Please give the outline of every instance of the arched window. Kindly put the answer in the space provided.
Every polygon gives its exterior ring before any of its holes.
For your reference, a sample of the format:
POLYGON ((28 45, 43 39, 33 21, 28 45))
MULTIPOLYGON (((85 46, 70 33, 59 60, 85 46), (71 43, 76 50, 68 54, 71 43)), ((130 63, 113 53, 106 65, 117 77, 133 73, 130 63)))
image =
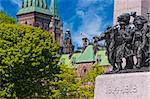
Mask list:
POLYGON ((30 2, 30 6, 32 6, 32 0, 30 2))
POLYGON ((88 70, 84 69, 84 73, 86 73, 86 71, 88 70))
POLYGON ((37 6, 40 7, 40 5, 39 0, 37 2, 37 6))
POLYGON ((42 0, 41 3, 42 1, 42 6, 40 7, 44 8, 44 4, 42 0))
POLYGON ((48 9, 48 6, 46 4, 46 9, 48 9))
POLYGON ((39 23, 35 23, 34 26, 36 27, 40 27, 39 23))
POLYGON ((59 33, 55 33, 55 39, 58 43, 60 36, 60 34, 59 33))
POLYGON ((26 3, 26 7, 28 7, 28 0, 26 3))
POLYGON ((27 24, 27 21, 25 21, 25 24, 27 24))

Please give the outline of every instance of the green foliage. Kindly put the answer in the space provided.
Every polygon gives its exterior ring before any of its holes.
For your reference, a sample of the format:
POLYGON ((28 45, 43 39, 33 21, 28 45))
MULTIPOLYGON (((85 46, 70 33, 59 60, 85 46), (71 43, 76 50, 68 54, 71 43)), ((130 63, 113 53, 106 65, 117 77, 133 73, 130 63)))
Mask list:
POLYGON ((94 95, 94 88, 95 78, 99 75, 101 75, 104 71, 104 69, 98 65, 91 66, 93 67, 91 69, 88 73, 87 71, 87 75, 82 77, 83 78, 77 78, 76 76, 76 72, 75 68, 71 69, 73 68, 67 68, 67 66, 65 65, 61 65, 60 68, 60 74, 56 74, 55 77, 55 79, 49 83, 50 88, 51 92, 51 98, 62 99, 76 99, 74 98, 81 99, 85 99, 85 98, 89 99, 93 99, 94 95))
POLYGON ((99 75, 103 74, 104 72, 104 68, 98 65, 99 64, 94 64, 96 65, 92 66, 91 70, 89 71, 84 79, 84 82, 90 82, 95 83, 95 78, 99 75))
POLYGON ((71 97, 75 95, 76 94, 76 90, 78 86, 77 85, 77 80, 75 76, 76 75, 75 70, 74 68, 67 68, 67 66, 65 65, 61 65, 60 68, 60 73, 55 75, 55 79, 49 83, 50 88, 51 92, 51 98, 60 98, 61 96, 61 99, 66 99, 66 97, 71 97))
POLYGON ((0 14, 0 23, 13 24, 17 23, 15 22, 17 21, 13 18, 9 16, 4 12, 1 11, 0 14))
POLYGON ((81 80, 83 85, 85 85, 81 87, 80 89, 81 93, 80 91, 80 96, 85 97, 89 97, 93 99, 94 95, 94 89, 95 81, 96 77, 104 73, 104 68, 100 66, 97 64, 95 64, 95 65, 91 67, 90 71, 87 72, 86 76, 81 78, 83 80, 81 80))
POLYGON ((57 45, 53 40, 51 35, 49 32, 45 32, 38 28, 34 28, 29 26, 22 26, 10 24, 0 24, 0 74, 1 78, 0 79, 0 83, 2 87, 0 90, 0 98, 5 97, 17 97, 22 99, 26 98, 27 99, 31 97, 37 97, 35 96, 42 97, 49 97, 49 90, 47 84, 50 80, 52 80, 55 74, 58 73, 59 69, 57 63, 59 59, 57 56, 58 49, 57 45))

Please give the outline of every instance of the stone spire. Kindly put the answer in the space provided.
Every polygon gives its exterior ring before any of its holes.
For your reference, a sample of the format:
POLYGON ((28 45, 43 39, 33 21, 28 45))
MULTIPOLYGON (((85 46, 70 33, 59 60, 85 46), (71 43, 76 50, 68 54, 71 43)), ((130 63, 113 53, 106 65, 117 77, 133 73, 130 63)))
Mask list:
POLYGON ((82 38, 83 45, 82 52, 84 52, 84 51, 88 45, 88 38, 84 37, 85 38, 82 38))
POLYGON ((54 17, 56 19, 60 20, 60 18, 57 5, 57 0, 51 0, 51 4, 50 9, 51 13, 54 17))

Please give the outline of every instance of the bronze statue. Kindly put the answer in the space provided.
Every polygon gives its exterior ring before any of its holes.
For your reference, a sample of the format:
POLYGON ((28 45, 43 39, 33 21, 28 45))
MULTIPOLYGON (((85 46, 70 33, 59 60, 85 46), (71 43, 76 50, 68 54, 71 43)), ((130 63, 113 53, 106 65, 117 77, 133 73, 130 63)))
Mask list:
POLYGON ((150 65, 150 24, 146 24, 149 22, 142 16, 136 15, 136 12, 131 12, 133 13, 126 13, 119 16, 117 21, 118 21, 119 24, 112 27, 108 27, 106 31, 99 36, 97 37, 95 37, 93 38, 99 40, 97 41, 105 40, 106 44, 106 51, 108 58, 109 62, 113 67, 113 72, 115 72, 116 73, 126 69, 139 69, 143 67, 149 67, 150 65), (125 58, 126 60, 126 65, 124 69, 122 67, 122 59, 125 58), (133 59, 133 58, 135 56, 137 60, 137 61, 136 65, 133 59), (131 21, 130 18, 133 17, 133 22, 129 22, 131 21), (131 29, 130 25, 134 26, 131 29))
POLYGON ((108 27, 107 30, 98 37, 94 37, 94 39, 97 39, 97 41, 105 40, 106 44, 106 55, 107 53, 109 63, 112 65, 114 70, 118 69, 117 68, 115 65, 114 49, 114 43, 115 45, 114 36, 114 32, 115 34, 118 30, 117 31, 117 26, 113 26, 115 27, 108 27))

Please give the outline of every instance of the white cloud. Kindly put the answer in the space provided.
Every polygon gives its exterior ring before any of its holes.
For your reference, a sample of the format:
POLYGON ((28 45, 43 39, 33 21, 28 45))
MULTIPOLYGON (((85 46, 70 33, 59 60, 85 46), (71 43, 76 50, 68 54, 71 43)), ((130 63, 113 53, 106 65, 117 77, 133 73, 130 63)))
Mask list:
POLYGON ((77 31, 73 31, 75 32, 73 36, 74 42, 78 43, 81 47, 82 43, 82 36, 79 34, 81 33, 85 34, 83 35, 89 38, 91 42, 93 36, 98 35, 100 34, 103 28, 101 28, 109 23, 104 24, 103 21, 102 23, 104 17, 106 17, 102 15, 104 14, 99 14, 99 12, 103 13, 105 7, 110 5, 111 3, 112 5, 113 0, 79 0, 77 6, 76 13, 81 20, 81 26, 80 24, 77 31))

